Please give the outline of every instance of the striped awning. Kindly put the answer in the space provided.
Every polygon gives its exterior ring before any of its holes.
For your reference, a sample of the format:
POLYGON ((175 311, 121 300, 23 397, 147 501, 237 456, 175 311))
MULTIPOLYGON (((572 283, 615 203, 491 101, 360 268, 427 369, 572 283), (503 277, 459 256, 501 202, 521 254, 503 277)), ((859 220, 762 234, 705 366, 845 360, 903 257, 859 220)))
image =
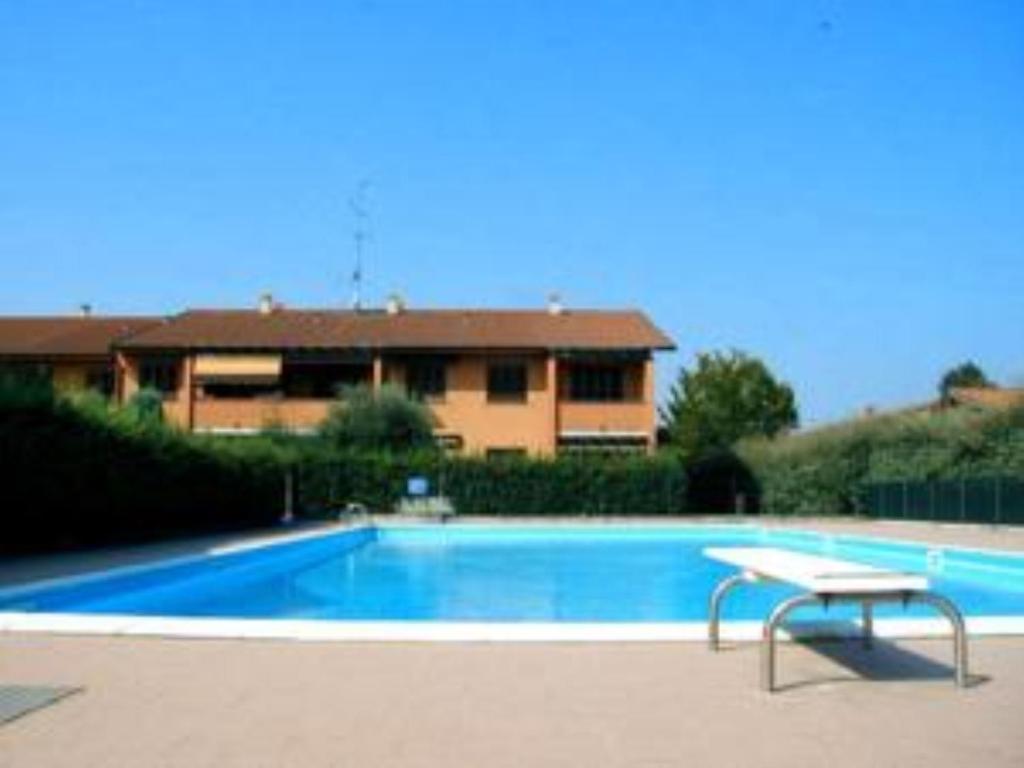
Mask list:
POLYGON ((280 355, 220 354, 202 354, 196 356, 192 375, 198 380, 239 383, 260 383, 277 381, 281 374, 282 359, 280 355))

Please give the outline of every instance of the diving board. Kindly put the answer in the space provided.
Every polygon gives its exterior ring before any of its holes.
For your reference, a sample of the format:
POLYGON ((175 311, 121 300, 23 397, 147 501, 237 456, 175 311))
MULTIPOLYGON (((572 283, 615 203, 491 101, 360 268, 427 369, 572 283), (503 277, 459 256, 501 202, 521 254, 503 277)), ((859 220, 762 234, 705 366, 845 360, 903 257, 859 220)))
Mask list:
POLYGON ((963 618, 956 606, 946 598, 931 591, 928 578, 924 575, 887 570, 859 563, 770 547, 714 547, 703 550, 705 557, 737 567, 739 572, 723 580, 712 593, 709 609, 709 643, 712 650, 719 649, 721 605, 728 591, 743 583, 772 582, 786 583, 802 588, 806 592, 790 598, 777 606, 765 621, 762 636, 761 687, 770 692, 775 688, 776 631, 790 612, 806 605, 823 605, 827 608, 833 603, 852 602, 861 604, 863 641, 870 648, 873 631, 873 604, 897 601, 905 606, 915 602, 930 605, 945 615, 953 627, 955 680, 957 686, 965 687, 967 676, 967 656, 966 633, 963 618))

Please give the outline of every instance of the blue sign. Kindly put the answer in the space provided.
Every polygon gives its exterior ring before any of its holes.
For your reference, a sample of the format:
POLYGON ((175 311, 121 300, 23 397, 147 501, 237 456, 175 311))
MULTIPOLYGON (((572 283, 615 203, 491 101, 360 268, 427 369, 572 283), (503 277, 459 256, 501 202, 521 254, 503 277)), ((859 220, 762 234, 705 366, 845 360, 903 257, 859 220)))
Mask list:
POLYGON ((413 476, 408 478, 407 483, 407 494, 410 496, 426 496, 429 492, 429 482, 428 478, 421 476, 413 476))

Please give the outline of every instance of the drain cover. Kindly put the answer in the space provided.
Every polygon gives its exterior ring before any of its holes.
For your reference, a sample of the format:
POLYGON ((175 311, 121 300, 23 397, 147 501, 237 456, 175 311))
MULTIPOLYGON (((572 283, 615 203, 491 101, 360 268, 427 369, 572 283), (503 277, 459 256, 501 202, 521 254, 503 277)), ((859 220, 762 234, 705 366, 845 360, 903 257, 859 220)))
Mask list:
POLYGON ((33 711, 45 707, 81 690, 74 687, 52 687, 0 685, 0 724, 6 723, 33 711))

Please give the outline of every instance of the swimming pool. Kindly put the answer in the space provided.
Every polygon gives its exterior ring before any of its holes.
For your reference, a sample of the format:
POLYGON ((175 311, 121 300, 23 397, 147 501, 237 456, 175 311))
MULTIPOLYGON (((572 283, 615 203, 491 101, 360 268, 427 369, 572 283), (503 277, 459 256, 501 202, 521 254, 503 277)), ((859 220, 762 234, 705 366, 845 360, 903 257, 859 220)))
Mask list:
MULTIPOLYGON (((477 628, 476 637, 500 639, 499 626, 526 637, 528 627, 549 627, 540 637, 580 637, 579 628, 603 627, 606 637, 677 637, 703 634, 711 589, 732 570, 700 554, 708 546, 776 546, 929 575, 934 589, 957 602, 974 630, 993 627, 1024 632, 1024 556, 921 545, 866 537, 839 536, 747 526, 501 525, 456 525, 372 526, 300 537, 282 542, 0 591, 0 628, 243 636, 377 637, 386 625, 394 638, 440 637, 458 626, 477 628)), ((737 626, 758 623, 792 588, 776 585, 738 590, 725 605, 724 620, 737 626)), ((906 615, 897 607, 879 607, 880 626, 887 617, 925 618, 928 611, 915 607, 906 615)), ((819 619, 820 609, 808 609, 796 618, 819 619)), ((843 608, 834 608, 828 616, 844 618, 843 608)))

